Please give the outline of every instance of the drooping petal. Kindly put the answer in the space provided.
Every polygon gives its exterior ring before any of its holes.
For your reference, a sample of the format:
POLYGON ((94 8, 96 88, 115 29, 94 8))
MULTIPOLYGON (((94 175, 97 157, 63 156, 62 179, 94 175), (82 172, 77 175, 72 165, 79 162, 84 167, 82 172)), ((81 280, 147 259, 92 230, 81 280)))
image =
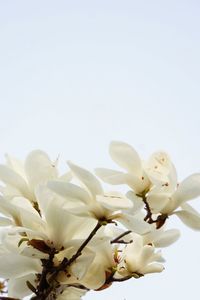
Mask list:
POLYGON ((20 299, 29 295, 32 294, 31 290, 29 289, 26 283, 28 280, 34 287, 35 285, 36 274, 29 274, 18 278, 10 279, 8 282, 8 297, 18 298, 20 299))
POLYGON ((150 232, 151 230, 151 228, 149 224, 142 220, 138 218, 136 217, 138 216, 132 216, 128 214, 123 213, 118 219, 119 222, 125 226, 128 230, 132 230, 136 233, 140 234, 144 234, 150 232))
POLYGON ((141 272, 145 274, 152 273, 158 273, 163 271, 164 269, 163 265, 159 263, 155 262, 156 263, 152 263, 144 267, 141 271, 141 272))
POLYGON ((72 174, 70 170, 69 172, 67 172, 62 175, 58 177, 58 180, 66 182, 70 182, 72 179, 72 174))
POLYGON ((31 273, 36 273, 41 272, 41 266, 39 261, 34 259, 23 256, 14 253, 10 253, 2 256, 0 260, 0 276, 4 278, 14 278, 23 276, 27 275, 31 273))
POLYGON ((136 213, 140 211, 141 211, 141 210, 144 206, 144 204, 141 198, 142 197, 137 196, 133 191, 128 191, 126 195, 126 197, 132 201, 133 203, 133 208, 131 210, 132 213, 136 213))
POLYGON ((132 204, 131 200, 130 200, 120 193, 116 192, 111 192, 109 193, 105 193, 107 194, 97 196, 96 198, 99 203, 106 208, 112 210, 129 209, 133 207, 133 202, 132 204))
POLYGON ((58 176, 57 175, 56 165, 52 163, 46 153, 40 150, 35 150, 30 153, 26 159, 25 164, 25 169, 28 180, 30 184, 33 188, 39 184, 44 183, 48 180, 53 179, 58 176))
POLYGON ((127 170, 131 173, 141 175, 142 171, 141 161, 139 156, 138 154, 129 144, 117 141, 113 141, 110 145, 109 151, 112 158, 119 166, 127 170))
POLYGON ((95 257, 95 252, 94 252, 87 248, 85 248, 84 251, 80 257, 72 264, 71 269, 71 270, 73 274, 77 279, 77 280, 81 280, 85 275, 87 271, 95 257))
POLYGON ((0 180, 4 182, 4 183, 14 187, 18 190, 25 196, 30 197, 30 192, 29 192, 27 184, 25 180, 18 174, 14 171, 8 167, 4 165, 0 165, 0 180))
POLYGON ((82 298, 82 296, 84 296, 86 292, 87 291, 83 289, 79 289, 74 287, 67 287, 59 296, 58 294, 57 300, 67 300, 65 299, 74 300, 81 300, 82 298))
POLYGON ((13 224, 12 220, 8 218, 0 217, 0 226, 8 226, 13 224))
POLYGON ((181 210, 181 211, 174 212, 174 214, 178 216, 184 224, 191 228, 195 230, 200 230, 200 214, 196 214, 185 210, 181 210))
POLYGON ((114 170, 103 168, 96 168, 95 170, 95 174, 105 182, 110 184, 117 185, 122 184, 126 184, 127 182, 127 177, 125 173, 116 171, 114 170))
POLYGON ((24 168, 24 166, 23 162, 22 162, 16 158, 10 156, 10 155, 7 154, 5 155, 8 167, 10 168, 18 174, 25 180, 26 180, 26 176, 24 168))
POLYGON ((190 212, 194 214, 198 214, 197 215, 199 214, 197 210, 192 207, 192 206, 187 203, 185 203, 181 205, 182 210, 185 210, 190 212))
POLYGON ((100 288, 105 283, 106 277, 106 268, 97 257, 95 261, 90 267, 88 271, 84 277, 81 282, 83 285, 89 289, 93 289, 94 290, 100 288))
POLYGON ((49 181, 47 184, 48 188, 49 188, 56 193, 65 198, 70 200, 71 201, 80 201, 84 203, 89 203, 91 199, 90 200, 90 195, 82 188, 81 188, 78 186, 71 183, 58 181, 49 181))
POLYGON ((154 213, 158 213, 162 212, 163 209, 167 206, 170 201, 170 199, 168 195, 166 194, 156 194, 152 193, 148 195, 147 200, 148 203, 153 214, 154 213))
POLYGON ((145 245, 142 250, 140 258, 140 264, 143 265, 147 265, 151 259, 152 256, 154 252, 154 247, 147 245, 145 245))
POLYGON ((103 194, 103 191, 100 183, 94 175, 85 169, 82 168, 72 163, 73 162, 68 162, 68 164, 70 168, 74 174, 80 181, 88 190, 94 198, 96 195, 100 195, 103 194))
POLYGON ((176 202, 176 206, 178 207, 179 206, 183 203, 189 200, 191 200, 199 196, 200 196, 200 174, 193 174, 181 182, 173 196, 176 202))
POLYGON ((156 247, 160 248, 167 247, 175 242, 179 239, 180 235, 180 231, 176 229, 171 229, 169 230, 163 231, 159 233, 158 233, 157 237, 155 233, 155 236, 153 242, 155 246, 156 247))

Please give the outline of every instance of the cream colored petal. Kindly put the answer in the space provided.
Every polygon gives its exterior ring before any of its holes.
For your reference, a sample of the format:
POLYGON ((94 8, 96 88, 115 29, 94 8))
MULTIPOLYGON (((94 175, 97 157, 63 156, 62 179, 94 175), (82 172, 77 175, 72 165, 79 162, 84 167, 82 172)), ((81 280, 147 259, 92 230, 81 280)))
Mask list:
POLYGON ((160 151, 152 154, 149 159, 144 165, 145 170, 151 181, 156 185, 160 183, 165 183, 169 184, 172 182, 176 184, 177 180, 176 170, 175 169, 172 163, 168 154, 162 151, 160 151))
POLYGON ((187 203, 185 203, 181 205, 182 210, 185 210, 197 215, 199 215, 198 211, 192 207, 192 206, 187 203))
POLYGON ((72 264, 71 269, 73 275, 79 280, 83 279, 83 278, 88 270, 88 269, 93 261, 95 257, 95 252, 94 252, 87 248, 85 248, 81 256, 72 264))
POLYGON ((100 183, 96 177, 91 173, 85 169, 82 168, 76 165, 71 162, 68 162, 68 164, 73 173, 80 181, 89 191, 94 198, 96 195, 100 195, 103 194, 103 191, 100 183))
POLYGON ((167 247, 175 242, 179 239, 180 235, 180 231, 176 229, 169 229, 171 230, 162 231, 156 238, 156 233, 153 242, 155 246, 156 247, 160 248, 167 247))
POLYGON ((115 210, 126 209, 130 209, 134 206, 133 205, 132 201, 127 198, 122 194, 117 192, 109 192, 111 193, 107 193, 101 196, 101 195, 96 197, 97 201, 104 207, 110 210, 114 211, 115 210))
POLYGON ((195 230, 200 230, 200 214, 198 214, 198 215, 185 210, 181 210, 181 211, 174 212, 174 214, 178 216, 183 223, 189 227, 195 230))
POLYGON ((14 171, 8 167, 4 165, 0 165, 0 180, 6 184, 7 184, 14 187, 20 191, 25 195, 23 196, 30 196, 30 194, 26 181, 18 174, 14 171))
POLYGON ((143 234, 147 233, 151 231, 151 226, 147 223, 144 221, 140 219, 135 216, 132 216, 128 214, 123 213, 117 220, 122 224, 129 230, 133 230, 134 232, 139 234, 143 234))
POLYGON ((29 289, 26 283, 28 281, 34 286, 35 286, 35 282, 34 282, 36 278, 36 274, 30 274, 17 278, 8 280, 8 297, 18 298, 20 299, 29 295, 32 294, 31 290, 29 289))
POLYGON ((62 175, 58 177, 58 180, 66 182, 70 182, 71 181, 73 176, 72 177, 72 173, 73 172, 69 171, 67 172, 62 175))
POLYGON ((163 271, 164 269, 163 265, 159 263, 155 262, 156 263, 152 263, 146 266, 142 269, 141 268, 141 273, 145 274, 152 273, 159 273, 163 271))
POLYGON ((154 252, 154 247, 147 245, 145 245, 142 250, 140 258, 140 264, 144 266, 148 264, 149 262, 150 260, 151 262, 151 258, 154 252))
POLYGON ((12 220, 8 218, 0 217, 0 226, 8 226, 13 224, 13 221, 12 220))
POLYGON ((81 280, 81 284, 82 284, 89 289, 90 289, 94 290, 99 288, 105 283, 106 277, 106 271, 105 267, 101 264, 101 261, 95 263, 91 266, 86 274, 86 276, 81 280))
POLYGON ((143 202, 141 197, 138 197, 133 191, 129 191, 126 193, 126 197, 131 200, 133 204, 133 208, 131 210, 132 213, 136 213, 140 211, 141 211, 141 210, 144 206, 144 202, 143 202))
POLYGON ((105 182, 111 184, 115 185, 126 184, 127 182, 127 177, 125 173, 116 171, 114 170, 103 168, 96 168, 95 170, 95 174, 101 179, 105 182))
POLYGON ((0 276, 4 278, 14 278, 23 276, 27 275, 31 273, 36 273, 41 272, 41 265, 39 260, 35 260, 31 258, 26 257, 16 254, 12 253, 10 254, 6 254, 1 257, 0 262, 0 276))
POLYGON ((8 167, 10 168, 18 174, 25 180, 26 180, 26 176, 24 168, 24 166, 23 162, 22 162, 16 158, 10 156, 10 155, 7 154, 5 155, 8 167))
POLYGON ((28 180, 30 184, 33 188, 37 186, 39 184, 44 183, 48 180, 53 179, 57 177, 57 170, 55 164, 51 162, 47 154, 44 152, 40 150, 35 150, 30 153, 27 157, 25 163, 25 169, 28 180))
POLYGON ((191 200, 199 196, 200 196, 200 174, 193 174, 181 182, 173 196, 176 202, 176 206, 178 207, 179 206, 185 202, 189 200, 191 200))
POLYGON ((48 188, 49 188, 56 193, 61 196, 67 199, 69 199, 75 202, 76 200, 80 201, 84 203, 89 203, 91 200, 90 195, 82 188, 81 188, 78 186, 71 183, 66 182, 54 181, 49 181, 47 184, 48 188))
POLYGON ((119 166, 127 170, 131 173, 140 175, 142 174, 142 170, 141 161, 139 156, 137 153, 129 144, 117 141, 113 141, 110 145, 109 151, 112 158, 119 166))
POLYGON ((152 193, 148 195, 147 200, 148 203, 153 214, 154 213, 158 213, 162 212, 163 209, 167 206, 170 201, 170 199, 168 195, 166 194, 156 194, 152 193))
POLYGON ((83 295, 85 295, 87 291, 83 289, 80 289, 72 287, 67 287, 65 291, 60 294, 57 298, 57 300, 81 300, 83 295))

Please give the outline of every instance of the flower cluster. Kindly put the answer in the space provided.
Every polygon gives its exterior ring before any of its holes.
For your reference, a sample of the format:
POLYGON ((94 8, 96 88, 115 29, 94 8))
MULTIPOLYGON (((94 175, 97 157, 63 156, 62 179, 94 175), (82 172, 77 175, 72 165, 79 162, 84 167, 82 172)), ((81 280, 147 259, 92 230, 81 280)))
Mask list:
POLYGON ((177 229, 166 229, 167 220, 175 215, 186 225, 196 230, 200 230, 200 214, 188 204, 188 201, 197 198, 200 194, 200 174, 193 174, 178 184, 175 167, 167 154, 163 152, 154 152, 147 161, 142 161, 137 153, 130 145, 120 142, 111 142, 110 147, 111 158, 125 171, 118 171, 102 168, 95 169, 96 176, 85 169, 71 162, 67 162, 70 170, 66 174, 60 175, 57 166, 57 161, 53 163, 45 152, 38 150, 31 152, 23 163, 7 155, 7 165, 0 165, 1 194, 0 201, 0 277, 6 280, 1 288, 3 293, 7 292, 8 297, 15 299, 21 299, 29 295, 31 299, 43 300, 57 299, 79 300, 89 290, 99 291, 110 287, 113 282, 120 282, 133 278, 139 278, 147 274, 162 272, 164 260, 161 253, 161 248, 169 246, 179 238, 180 234, 177 229), (113 187, 108 190, 103 189, 102 184, 98 178, 111 185, 125 185, 126 192, 113 191, 113 187))

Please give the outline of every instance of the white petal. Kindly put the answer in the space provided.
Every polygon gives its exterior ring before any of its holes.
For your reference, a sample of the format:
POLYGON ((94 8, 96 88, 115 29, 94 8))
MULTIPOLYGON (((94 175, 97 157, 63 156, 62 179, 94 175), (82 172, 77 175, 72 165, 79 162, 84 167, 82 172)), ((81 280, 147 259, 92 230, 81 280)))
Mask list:
MULTIPOLYGON (((68 213, 59 202, 60 201, 52 201, 45 213, 45 215, 46 221, 48 226, 47 226, 49 234, 49 238, 54 244, 57 249, 61 248, 62 246, 65 247, 65 244, 71 239, 79 234, 82 234, 83 239, 84 238, 83 234, 87 234, 88 230, 88 219, 84 217, 84 219, 68 213)), ((89 219, 89 227, 91 224, 89 219)), ((90 227, 92 231, 93 228, 90 227)))
POLYGON ((21 255, 10 253, 11 254, 6 254, 1 257, 0 262, 0 276, 4 278, 13 278, 22 276, 27 275, 31 273, 37 273, 41 271, 41 266, 38 260, 35 260, 31 258, 21 256, 21 255))
POLYGON ((192 207, 192 206, 187 203, 185 203, 181 205, 182 210, 185 210, 191 212, 191 213, 199 215, 198 211, 192 207))
POLYGON ((83 189, 71 183, 58 181, 49 181, 47 184, 48 187, 53 191, 63 197, 64 197, 73 201, 77 201, 78 200, 85 203, 89 203, 90 201, 90 195, 83 189))
POLYGON ((19 160, 15 158, 10 156, 10 155, 7 154, 5 155, 8 167, 10 168, 18 174, 24 179, 26 179, 26 176, 24 168, 23 162, 22 162, 19 160))
POLYGON ((130 200, 120 193, 116 192, 111 192, 106 194, 101 196, 101 195, 96 197, 97 201, 103 206, 106 208, 113 210, 125 209, 129 209, 133 207, 131 200, 130 200))
POLYGON ((94 197, 103 193, 103 191, 100 183, 94 175, 85 169, 82 168, 70 162, 67 163, 74 174, 89 191, 93 197, 94 197))
POLYGON ((52 163, 46 153, 40 150, 36 150, 32 152, 31 152, 26 159, 25 164, 25 169, 29 182, 33 188, 37 185, 45 182, 48 180, 53 179, 57 176, 57 172, 55 164, 52 163))
POLYGON ((181 182, 177 189, 177 190, 174 194, 174 199, 176 200, 177 206, 177 207, 179 206, 186 201, 191 200, 199 196, 200 194, 200 174, 193 174, 185 179, 185 180, 181 182))
POLYGON ((114 142, 111 142, 109 150, 112 158, 118 165, 132 173, 136 174, 140 174, 142 173, 142 169, 141 162, 139 155, 137 153, 129 144, 121 142, 116 141, 112 141, 114 142))
POLYGON ((140 211, 141 211, 141 210, 144 206, 144 204, 140 196, 139 198, 133 191, 128 191, 126 195, 128 199, 130 199, 133 203, 133 208, 131 210, 132 213, 136 213, 140 211))
POLYGON ((29 295, 33 293, 32 292, 28 287, 26 283, 28 281, 34 286, 35 286, 35 282, 34 281, 36 278, 35 274, 29 274, 19 278, 11 279, 8 282, 8 295, 9 297, 18 298, 20 299, 29 295))
POLYGON ((12 220, 8 218, 0 217, 0 226, 8 226, 13 224, 12 220))
POLYGON ((147 265, 151 259, 152 256, 154 252, 154 247, 147 245, 145 245, 142 250, 142 252, 140 258, 140 264, 143 265, 147 265))
POLYGON ((154 213, 158 213, 162 212, 163 209, 167 206, 170 201, 169 196, 166 194, 156 194, 152 193, 147 197, 147 201, 149 205, 152 212, 154 213))
POLYGON ((152 273, 158 273, 163 271, 164 269, 163 265, 158 263, 152 263, 148 265, 143 269, 140 271, 145 274, 152 273))
POLYGON ((162 231, 162 233, 157 235, 159 236, 156 239, 156 234, 153 242, 155 246, 156 247, 160 248, 167 247, 175 242, 179 239, 180 235, 180 231, 176 229, 169 229, 171 230, 162 231))
POLYGON ((93 260, 94 260, 95 254, 95 253, 87 248, 86 248, 80 257, 75 261, 71 267, 71 270, 73 274, 77 279, 77 280, 81 280, 85 275, 93 260))
POLYGON ((95 170, 95 174, 99 177, 105 182, 110 184, 117 185, 122 184, 126 184, 127 182, 127 178, 125 173, 116 171, 114 170, 103 168, 96 168, 95 170))
POLYGON ((200 230, 200 214, 197 214, 199 215, 190 212, 188 211, 183 210, 179 211, 173 213, 176 214, 181 220, 184 224, 191 228, 195 230, 200 230))
POLYGON ((67 172, 64 174, 58 177, 58 178, 60 181, 69 182, 72 180, 72 174, 70 170, 69 172, 67 172))
POLYGON ((151 228, 149 224, 144 221, 140 219, 135 216, 133 216, 123 213, 121 217, 119 218, 118 219, 119 222, 125 226, 128 230, 132 230, 136 233, 140 234, 144 234, 147 233, 151 231, 151 228))
POLYGON ((171 182, 171 180, 176 183, 177 175, 176 176, 176 171, 167 153, 160 151, 161 152, 157 152, 153 153, 149 159, 145 164, 145 170, 147 173, 151 181, 156 185, 160 183, 160 182, 167 183, 171 182))
POLYGON ((80 300, 82 299, 82 295, 83 297, 87 291, 85 290, 72 287, 70 287, 66 288, 59 296, 58 294, 57 300, 67 300, 65 299, 72 300, 80 300))
POLYGON ((26 196, 30 196, 30 195, 27 184, 23 178, 18 174, 14 171, 8 167, 3 165, 0 165, 0 180, 4 182, 6 184, 8 184, 14 187, 20 191, 26 196))
POLYGON ((83 285, 89 289, 93 289, 94 290, 99 288, 105 283, 106 277, 106 270, 104 266, 102 265, 100 261, 93 264, 92 263, 92 267, 88 270, 88 272, 81 282, 83 285))

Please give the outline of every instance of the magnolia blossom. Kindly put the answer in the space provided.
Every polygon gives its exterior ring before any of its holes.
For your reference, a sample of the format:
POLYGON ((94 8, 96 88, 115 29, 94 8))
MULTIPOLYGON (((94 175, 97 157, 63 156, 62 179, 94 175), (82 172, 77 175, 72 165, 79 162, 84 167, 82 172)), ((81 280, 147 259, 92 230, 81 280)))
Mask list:
POLYGON ((61 176, 58 175, 57 165, 57 161, 52 162, 49 157, 46 153, 40 150, 35 150, 30 153, 27 157, 24 163, 19 160, 8 155, 6 155, 7 165, 0 165, 0 179, 6 186, 1 186, 1 190, 4 196, 7 196, 8 198, 12 198, 16 196, 20 196, 24 197, 28 199, 32 202, 35 202, 35 196, 34 192, 38 184, 46 183, 49 179, 59 178, 59 180, 69 181, 71 177, 69 172, 61 176))
POLYGON ((169 216, 174 214, 178 216, 182 221, 184 223, 188 226, 196 230, 200 230, 200 215, 195 209, 190 206, 187 202, 196 198, 200 195, 200 174, 193 174, 185 179, 179 184, 175 181, 168 180, 165 185, 159 188, 152 189, 148 194, 147 198, 151 211, 156 214, 159 213, 169 216))
POLYGON ((0 165, 0 179, 1 183, 0 208, 0 277, 6 279, 7 296, 16 299, 22 299, 27 296, 33 300, 80 300, 89 290, 100 291, 110 287, 113 283, 120 282, 133 278, 139 278, 150 273, 158 273, 164 271, 162 248, 166 248, 178 240, 180 233, 178 229, 168 229, 167 225, 172 215, 178 216, 185 224, 194 229, 200 230, 200 215, 188 202, 200 196, 200 174, 193 174, 178 184, 176 169, 168 154, 162 151, 153 153, 146 161, 141 160, 136 151, 128 144, 121 142, 112 142, 110 146, 110 152, 112 159, 126 172, 107 169, 96 169, 96 174, 104 181, 116 187, 108 190, 103 189, 102 183, 89 171, 69 162, 70 172, 60 176, 58 170, 57 163, 51 161, 46 153, 40 150, 35 150, 28 155, 24 163, 7 156, 7 165, 0 165), (116 186, 121 184, 125 185, 124 192, 119 191, 116 186))
POLYGON ((111 156, 111 158, 122 168, 127 172, 121 172, 109 169, 101 168, 96 168, 95 170, 97 175, 104 181, 110 184, 118 185, 121 184, 126 184, 134 190, 135 194, 141 194, 150 189, 152 184, 163 183, 167 180, 170 170, 173 166, 170 161, 169 157, 166 153, 162 152, 156 152, 150 157, 148 161, 144 162, 141 160, 137 152, 128 144, 121 142, 111 142, 109 151, 111 156))
POLYGON ((55 192, 69 201, 69 200, 78 202, 76 207, 74 209, 70 209, 70 212, 84 217, 89 216, 94 218, 98 220, 104 221, 109 223, 115 220, 121 223, 130 229, 142 234, 151 230, 147 223, 137 217, 137 214, 133 215, 129 214, 127 211, 132 208, 133 204, 129 199, 122 194, 118 192, 110 192, 106 193, 104 192, 100 183, 94 175, 88 171, 76 165, 69 162, 69 166, 71 170, 75 177, 79 179, 83 188, 73 184, 59 181, 51 181, 48 183, 48 187, 55 192))
POLYGON ((127 245, 124 249, 122 253, 122 257, 123 257, 121 264, 119 266, 118 273, 123 276, 128 276, 139 277, 149 273, 153 273, 162 272, 164 268, 162 264, 160 263, 164 261, 159 251, 155 252, 155 250, 154 246, 150 245, 144 245, 142 236, 136 235, 134 235, 134 237, 133 242, 127 245))

